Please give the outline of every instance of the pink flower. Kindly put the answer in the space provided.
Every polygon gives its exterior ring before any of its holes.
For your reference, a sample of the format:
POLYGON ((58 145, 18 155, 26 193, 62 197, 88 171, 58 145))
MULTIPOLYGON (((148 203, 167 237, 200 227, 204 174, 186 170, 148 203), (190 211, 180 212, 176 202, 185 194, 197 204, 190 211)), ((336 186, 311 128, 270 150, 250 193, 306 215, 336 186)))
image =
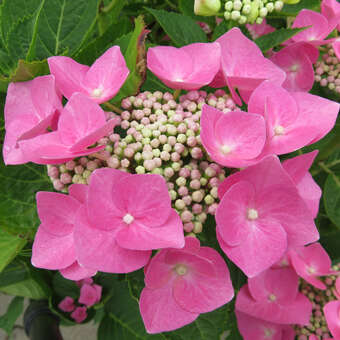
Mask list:
POLYGON ((89 307, 99 302, 101 298, 102 288, 102 287, 96 284, 91 285, 87 283, 83 284, 80 290, 80 296, 78 300, 79 303, 82 304, 87 305, 85 306, 89 307))
POLYGON ((283 71, 271 61, 265 58, 257 45, 243 35, 239 28, 233 28, 216 40, 221 46, 221 55, 222 65, 220 71, 210 85, 213 87, 222 87, 227 85, 231 93, 234 100, 238 105, 242 103, 234 88, 238 89, 244 101, 247 103, 252 92, 259 84, 265 80, 270 80, 280 86, 284 81, 286 76, 284 71, 283 71))
POLYGON ((338 113, 340 105, 337 103, 321 97, 302 92, 289 92, 273 83, 266 81, 256 88, 249 101, 248 108, 249 112, 260 114, 266 119, 267 131, 267 140, 262 153, 258 156, 258 160, 262 159, 265 155, 274 154, 278 155, 292 152, 317 141, 324 137, 334 126, 338 113))
POLYGON ((295 324, 308 325, 312 311, 312 304, 307 297, 298 292, 298 277, 294 271, 288 267, 284 269, 269 269, 257 276, 248 280, 248 284, 244 285, 239 292, 236 299, 235 309, 241 312, 268 322, 282 324, 295 324))
POLYGON ((71 313, 71 317, 78 323, 80 323, 86 319, 87 315, 87 308, 85 307, 78 307, 71 313))
POLYGON ((339 301, 340 299, 340 277, 338 277, 335 284, 335 289, 334 292, 333 290, 334 294, 339 301))
POLYGON ((328 21, 330 31, 332 31, 337 25, 337 29, 340 30, 340 3, 336 0, 323 0, 321 3, 321 13, 328 21))
POLYGON ((329 302, 324 306, 323 310, 327 323, 329 329, 332 335, 336 339, 340 339, 340 302, 338 299, 337 301, 333 301, 329 302))
POLYGON ((77 224, 75 229, 76 237, 75 241, 80 263, 87 267, 103 271, 117 273, 126 273, 143 267, 149 259, 152 249, 167 248, 167 247, 182 248, 184 244, 183 226, 179 216, 171 206, 171 202, 166 183, 162 176, 150 174, 144 175, 133 175, 117 170, 104 168, 95 170, 91 175, 86 208, 82 208, 78 213, 77 224))
POLYGON ((216 43, 195 43, 179 48, 168 46, 158 46, 149 49, 147 55, 147 67, 166 85, 173 89, 196 90, 210 83, 220 67, 220 46, 216 43))
POLYGON ((38 192, 36 196, 37 202, 38 213, 41 223, 36 234, 32 249, 32 265, 39 268, 54 270, 60 270, 61 274, 67 278, 73 280, 78 280, 95 275, 96 270, 91 269, 79 266, 74 245, 74 230, 75 216, 82 202, 77 198, 84 194, 85 185, 75 184, 70 187, 70 195, 50 192, 38 192))
POLYGON ((251 35, 254 40, 263 35, 265 35, 275 31, 275 28, 272 26, 266 23, 266 19, 263 19, 262 23, 260 24, 246 24, 246 28, 247 28, 251 35))
POLYGON ((315 151, 301 155, 295 157, 284 161, 282 164, 282 166, 290 176, 297 188, 300 195, 308 207, 312 214, 313 218, 316 218, 319 208, 319 204, 322 193, 321 189, 314 180, 310 173, 308 171, 312 164, 318 152, 316 149, 315 151))
POLYGON ((228 177, 219 187, 219 196, 221 200, 216 212, 217 236, 220 246, 229 258, 249 277, 254 277, 280 260, 288 246, 304 245, 318 240, 319 235, 310 212, 297 190, 291 178, 282 167, 279 160, 276 156, 267 156, 262 161, 228 177))
POLYGON ((325 39, 331 32, 335 27, 333 23, 328 21, 326 17, 319 13, 308 9, 304 9, 299 12, 291 27, 294 28, 312 26, 297 34, 290 39, 288 43, 291 42, 307 42, 317 46, 329 43, 325 39))
POLYGON ((284 48, 278 52, 273 55, 270 59, 273 62, 283 70, 286 72, 286 79, 282 85, 282 87, 290 91, 303 91, 308 92, 313 87, 314 81, 314 71, 312 62, 309 56, 310 50, 313 49, 312 53, 318 55, 319 53, 317 49, 313 46, 306 43, 294 43, 284 48))
POLYGON ((57 131, 43 134, 32 139, 19 142, 19 145, 22 149, 25 156, 32 161, 41 164, 51 164, 62 163, 73 158, 94 153, 104 148, 106 146, 89 147, 113 130, 114 126, 118 123, 118 118, 116 118, 106 121, 105 113, 100 106, 80 93, 74 93, 62 111, 58 123, 57 131))
POLYGON ((4 112, 5 114, 5 124, 6 132, 3 149, 3 155, 5 164, 21 164, 30 161, 29 157, 23 154, 19 144, 20 141, 26 140, 30 140, 35 137, 44 134, 50 126, 54 130, 58 120, 59 114, 62 109, 61 99, 56 90, 54 77, 50 75, 36 78, 30 81, 25 82, 11 83, 8 88, 4 112))
POLYGON ((75 307, 73 298, 66 296, 58 305, 59 309, 65 312, 71 312, 77 307, 75 307))
POLYGON ((145 282, 146 286, 143 290, 140 297, 140 310, 147 332, 151 334, 174 330, 192 322, 202 313, 209 312, 229 302, 233 297, 234 293, 227 266, 223 259, 216 250, 209 247, 201 247, 197 238, 186 237, 185 247, 179 250, 173 249, 161 250, 150 262, 145 271, 145 282))
POLYGON ((332 46, 336 55, 339 60, 340 60, 340 40, 338 40, 336 41, 332 44, 332 46))
POLYGON ((237 311, 235 312, 237 319, 238 329, 245 340, 295 340, 295 333, 290 326, 283 325, 269 322, 250 316, 247 314, 237 311))
POLYGON ((265 121, 260 115, 238 111, 224 113, 205 104, 202 109, 201 124, 201 130, 200 135, 203 146, 213 160, 222 165, 230 167, 242 167, 251 164, 251 160, 257 157, 261 152, 265 143, 266 135, 265 121))
POLYGON ((72 58, 61 56, 56 56, 48 58, 48 62, 51 74, 55 75, 57 87, 66 98, 70 99, 74 93, 81 92, 89 98, 97 103, 102 103, 112 98, 119 90, 128 76, 129 72, 119 46, 113 46, 107 50, 104 54, 97 59, 91 67, 77 63, 72 58))
POLYGON ((297 274, 310 284, 319 289, 324 290, 327 288, 325 284, 317 278, 320 276, 324 276, 329 275, 336 273, 331 269, 332 262, 327 253, 323 247, 319 243, 315 243, 308 246, 296 248, 296 249, 289 252, 291 263, 297 274))

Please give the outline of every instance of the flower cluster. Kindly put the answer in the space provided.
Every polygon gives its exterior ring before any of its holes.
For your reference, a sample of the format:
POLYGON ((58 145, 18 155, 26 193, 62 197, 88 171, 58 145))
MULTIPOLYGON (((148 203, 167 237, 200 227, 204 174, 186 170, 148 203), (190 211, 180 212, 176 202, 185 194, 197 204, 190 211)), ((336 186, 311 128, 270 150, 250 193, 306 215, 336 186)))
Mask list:
POLYGON ((84 279, 77 282, 77 284, 80 288, 80 296, 77 305, 73 298, 67 295, 58 305, 59 309, 65 312, 70 313, 71 318, 75 320, 78 323, 80 323, 86 319, 87 315, 87 309, 100 301, 102 294, 102 288, 100 285, 94 284, 92 279, 89 277, 84 279))
MULTIPOLYGON (((37 208, 41 223, 36 234, 32 251, 32 263, 35 267, 57 270, 67 279, 80 280, 93 276, 98 271, 113 273, 128 273, 144 267, 145 285, 140 297, 140 310, 147 332, 152 333, 174 330, 195 320, 199 315, 213 310, 229 302, 235 296, 226 262, 216 250, 201 245, 195 235, 201 232, 208 213, 215 215, 217 240, 225 255, 248 276, 248 282, 237 294, 235 303, 240 331, 246 340, 255 338, 294 339, 294 324, 308 325, 313 309, 312 303, 299 289, 299 276, 319 289, 326 289, 319 276, 334 275, 328 256, 318 243, 319 235, 314 220, 318 212, 321 191, 308 172, 318 151, 299 155, 281 163, 278 156, 296 151, 321 139, 333 128, 340 107, 338 103, 308 93, 314 82, 313 67, 325 38, 336 25, 339 13, 333 1, 323 1, 323 14, 317 16, 309 11, 302 11, 293 23, 294 27, 313 25, 286 42, 286 47, 266 59, 256 44, 244 36, 239 28, 233 28, 212 43, 196 43, 182 47, 160 46, 149 48, 146 67, 175 92, 146 91, 124 99, 121 104, 122 113, 104 112, 100 106, 116 94, 129 72, 117 46, 110 48, 90 68, 65 57, 49 57, 50 75, 20 84, 11 84, 5 106, 6 132, 4 153, 6 164, 16 164, 31 161, 48 165, 48 173, 56 190, 64 193, 37 192, 37 208), (215 88, 228 87, 230 95, 220 89, 209 94, 202 90, 203 85, 215 88), (60 92, 69 101, 62 108, 60 92), (179 97, 181 90, 188 91, 179 97)), ((337 334, 333 312, 338 306, 325 307, 326 319, 331 333, 337 334)), ((79 302, 89 306, 92 287, 85 286, 79 302)), ((257 1, 257 11, 262 13, 272 2, 257 1)), ((67 299, 63 308, 73 308, 73 301, 67 299)), ((246 6, 246 1, 232 1, 233 10, 237 3, 246 6)), ((78 320, 85 315, 83 309, 78 311, 78 320)))

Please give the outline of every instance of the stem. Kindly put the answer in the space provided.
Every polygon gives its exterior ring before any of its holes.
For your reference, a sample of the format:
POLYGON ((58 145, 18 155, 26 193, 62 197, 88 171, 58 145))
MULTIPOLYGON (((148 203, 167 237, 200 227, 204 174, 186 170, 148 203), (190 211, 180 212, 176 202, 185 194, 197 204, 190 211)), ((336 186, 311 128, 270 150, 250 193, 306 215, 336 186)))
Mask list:
POLYGON ((110 3, 106 6, 102 8, 101 7, 101 12, 106 13, 108 13, 115 5, 117 1, 118 0, 112 0, 111 3, 110 3))
MULTIPOLYGON (((327 164, 328 165, 324 164, 328 169, 336 165, 340 164, 340 160, 336 160, 334 161, 327 164)), ((314 171, 311 171, 311 175, 314 176, 318 174, 323 170, 325 170, 320 165, 318 162, 317 165, 319 165, 320 168, 314 171)))
POLYGON ((104 105, 109 109, 115 113, 121 114, 124 111, 114 105, 108 102, 106 102, 102 104, 104 105))
POLYGON ((340 181, 332 170, 329 169, 324 162, 320 162, 318 163, 321 168, 327 173, 331 175, 332 175, 332 176, 334 180, 338 187, 339 186, 340 188, 340 181))
POLYGON ((176 89, 173 94, 174 98, 174 100, 178 100, 177 99, 179 96, 181 92, 181 89, 176 89))

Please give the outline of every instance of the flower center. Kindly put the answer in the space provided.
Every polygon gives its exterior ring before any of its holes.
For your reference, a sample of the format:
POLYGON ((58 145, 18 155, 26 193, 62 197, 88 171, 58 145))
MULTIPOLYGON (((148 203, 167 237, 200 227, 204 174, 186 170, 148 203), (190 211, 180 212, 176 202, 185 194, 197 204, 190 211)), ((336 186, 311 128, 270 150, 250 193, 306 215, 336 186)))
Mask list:
POLYGON ((176 266, 175 269, 176 273, 181 276, 186 275, 188 270, 187 268, 188 267, 182 264, 180 264, 176 266))
POLYGON ((101 96, 103 92, 104 91, 100 88, 97 88, 93 90, 91 94, 91 97, 97 98, 101 97, 101 96))
POLYGON ((316 270, 313 266, 309 266, 311 267, 308 267, 308 272, 309 274, 313 274, 317 271, 316 270))
POLYGON ((258 211, 255 209, 252 208, 248 210, 247 214, 247 218, 250 220, 256 220, 258 217, 258 211))
POLYGON ((276 301, 277 297, 273 294, 270 294, 268 298, 270 302, 271 300, 272 302, 276 301))
POLYGON ((264 334, 266 338, 271 338, 273 334, 273 330, 268 328, 265 328, 264 330, 264 334))
POLYGON ((274 133, 276 136, 280 135, 284 135, 285 133, 285 128, 283 126, 279 125, 277 127, 276 125, 274 129, 274 133))
POLYGON ((129 225, 130 224, 134 221, 134 217, 128 213, 123 217, 123 221, 127 224, 129 225))
POLYGON ((221 152, 225 155, 229 154, 231 152, 232 148, 230 146, 226 145, 222 145, 220 149, 221 152))
POLYGON ((291 66, 290 69, 291 72, 297 72, 299 68, 299 65, 295 64, 291 66))

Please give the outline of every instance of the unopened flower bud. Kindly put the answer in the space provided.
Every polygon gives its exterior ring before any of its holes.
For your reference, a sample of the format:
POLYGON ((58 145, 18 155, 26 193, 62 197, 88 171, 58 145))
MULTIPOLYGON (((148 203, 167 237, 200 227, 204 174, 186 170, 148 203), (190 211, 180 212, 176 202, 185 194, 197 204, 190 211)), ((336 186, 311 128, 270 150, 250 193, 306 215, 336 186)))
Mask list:
POLYGON ((215 16, 218 12, 220 10, 221 4, 220 0, 195 0, 194 7, 194 12, 196 15, 207 16, 215 16))

